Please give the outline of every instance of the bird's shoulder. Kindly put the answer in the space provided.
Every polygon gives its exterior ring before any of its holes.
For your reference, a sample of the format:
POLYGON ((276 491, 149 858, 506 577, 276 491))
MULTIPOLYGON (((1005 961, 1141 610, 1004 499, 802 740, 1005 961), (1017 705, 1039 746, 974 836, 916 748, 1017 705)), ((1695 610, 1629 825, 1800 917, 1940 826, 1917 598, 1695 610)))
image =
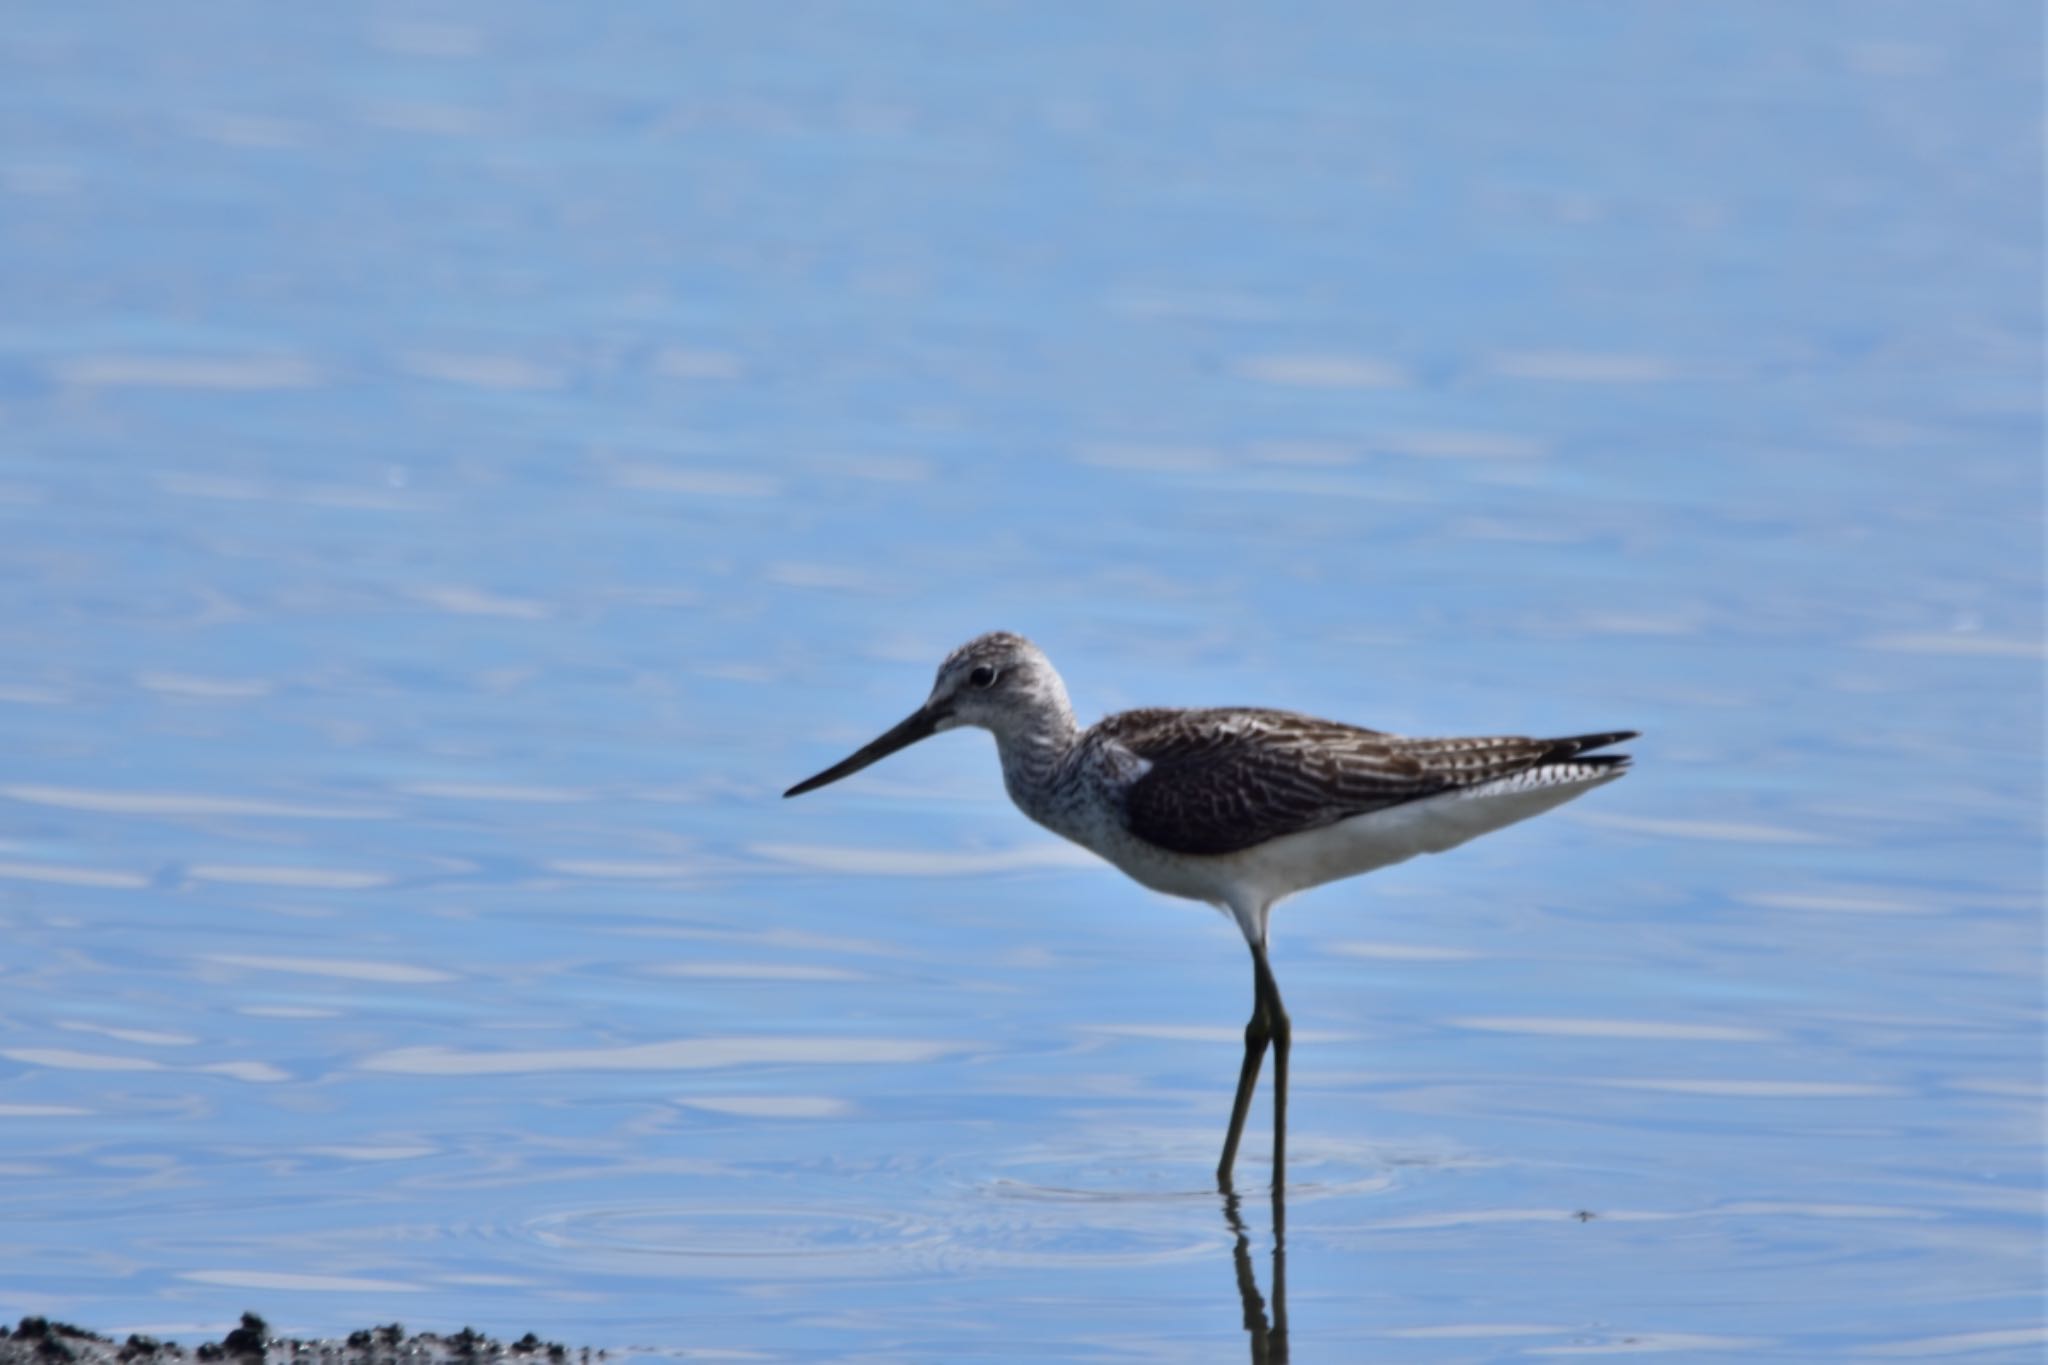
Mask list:
POLYGON ((1407 800, 1430 784, 1422 763, 1404 750, 1400 738, 1367 728, 1269 708, 1224 707, 1191 709, 1147 708, 1114 714, 1090 729, 1084 741, 1093 769, 1113 785, 1125 829, 1140 840, 1181 854, 1229 854, 1284 834, 1319 827, 1349 814, 1407 800))
POLYGON ((1299 763, 1307 755, 1374 760, 1401 770, 1415 770, 1415 765, 1404 758, 1401 738, 1375 730, 1279 709, 1248 707, 1181 708, 1158 707, 1129 710, 1106 717, 1090 729, 1085 739, 1095 746, 1114 746, 1154 765, 1184 760, 1299 763))

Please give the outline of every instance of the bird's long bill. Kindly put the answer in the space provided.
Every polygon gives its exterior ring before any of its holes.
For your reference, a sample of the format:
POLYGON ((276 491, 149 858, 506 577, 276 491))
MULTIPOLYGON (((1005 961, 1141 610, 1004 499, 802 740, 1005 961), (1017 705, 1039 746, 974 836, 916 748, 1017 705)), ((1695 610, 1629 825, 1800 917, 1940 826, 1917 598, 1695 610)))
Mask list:
POLYGON ((785 798, 797 796, 840 780, 934 733, 940 717, 928 708, 922 708, 842 761, 794 785, 784 793, 785 798))

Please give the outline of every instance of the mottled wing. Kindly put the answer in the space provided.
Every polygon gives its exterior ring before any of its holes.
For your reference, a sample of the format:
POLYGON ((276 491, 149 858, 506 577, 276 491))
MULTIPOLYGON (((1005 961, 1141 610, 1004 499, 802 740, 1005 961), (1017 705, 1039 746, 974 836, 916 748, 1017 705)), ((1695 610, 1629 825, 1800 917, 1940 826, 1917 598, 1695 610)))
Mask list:
MULTIPOLYGON (((1519 738, 1409 739, 1277 710, 1132 711, 1103 722, 1111 739, 1151 765, 1126 791, 1127 828, 1140 839, 1175 852, 1196 855, 1229 854, 1289 834, 1321 828, 1357 815, 1573 759, 1579 752, 1631 736, 1626 732, 1553 740, 1519 738)), ((1623 762, 1617 757, 1576 760, 1594 768, 1623 762)))

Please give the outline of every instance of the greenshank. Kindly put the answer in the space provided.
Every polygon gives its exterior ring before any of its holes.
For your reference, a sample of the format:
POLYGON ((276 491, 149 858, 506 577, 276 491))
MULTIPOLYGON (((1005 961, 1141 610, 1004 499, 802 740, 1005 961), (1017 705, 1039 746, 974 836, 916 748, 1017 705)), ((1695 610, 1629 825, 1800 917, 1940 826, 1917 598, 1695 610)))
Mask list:
POLYGON ((1624 774, 1628 756, 1591 752, 1636 736, 1621 730, 1550 739, 1512 737, 1408 738, 1279 710, 1257 708, 1139 709, 1112 715, 1084 730, 1078 725, 1063 682, 1043 652, 1020 635, 997 631, 974 639, 946 656, 927 700, 907 718, 842 761, 789 788, 787 798, 823 787, 935 733, 967 725, 987 729, 995 738, 1008 794, 1027 817, 1099 855, 1148 888, 1212 904, 1232 916, 1249 945, 1254 967, 1254 1010, 1244 1032, 1245 1052, 1216 1178, 1227 1191, 1256 1082, 1269 1046, 1274 1055, 1274 1182, 1283 1182, 1290 1024, 1267 958, 1268 925, 1273 905, 1302 890, 1452 847, 1559 805, 1624 774))

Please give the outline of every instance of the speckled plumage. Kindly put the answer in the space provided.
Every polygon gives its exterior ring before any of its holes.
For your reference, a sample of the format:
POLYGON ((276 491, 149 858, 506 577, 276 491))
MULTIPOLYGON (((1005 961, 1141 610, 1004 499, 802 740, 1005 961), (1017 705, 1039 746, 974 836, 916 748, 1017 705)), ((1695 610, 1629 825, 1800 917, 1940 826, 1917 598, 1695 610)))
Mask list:
POLYGON ((1539 813, 1623 774, 1628 757, 1589 752, 1634 737, 1633 731, 1610 731, 1556 739, 1509 737, 1413 739, 1278 710, 1256 708, 1142 709, 1113 714, 1083 731, 1077 723, 1062 680, 1041 651, 1024 637, 997 631, 966 643, 943 660, 925 704, 877 740, 784 793, 790 797, 833 782, 937 731, 971 725, 994 734, 1007 791, 1026 816, 1100 855, 1146 887, 1216 905, 1233 917, 1250 945, 1255 971, 1255 1010, 1217 1179, 1227 1189, 1258 1068, 1270 1043, 1276 1055, 1274 1162, 1277 1185, 1284 1150, 1286 1071, 1291 1029, 1266 957, 1270 910, 1295 892, 1455 845, 1539 813))
MULTIPOLYGON (((1627 758, 1587 752, 1634 736, 1623 730, 1549 740, 1513 737, 1409 738, 1280 710, 1260 708, 1147 708, 1115 713, 1083 731, 1077 724, 1062 680, 1038 647, 1019 635, 995 631, 960 646, 942 663, 925 708, 933 731, 975 724, 995 734, 1008 792, 1025 815, 1109 860, 1148 887, 1217 904, 1231 913, 1254 942, 1264 941, 1271 904, 1302 889, 1458 843, 1554 806, 1624 772, 1627 758)), ((809 790, 884 755, 871 748, 792 791, 809 790)))
POLYGON ((1631 737, 1626 731, 1543 741, 1523 738, 1411 739, 1278 710, 1243 708, 1149 709, 1113 714, 1082 737, 1124 747, 1151 765, 1124 793, 1125 817, 1133 835, 1171 851, 1191 855, 1228 855, 1284 835, 1301 833, 1411 801, 1541 770, 1552 781, 1587 780, 1626 764, 1619 755, 1569 762, 1582 752, 1631 737))

